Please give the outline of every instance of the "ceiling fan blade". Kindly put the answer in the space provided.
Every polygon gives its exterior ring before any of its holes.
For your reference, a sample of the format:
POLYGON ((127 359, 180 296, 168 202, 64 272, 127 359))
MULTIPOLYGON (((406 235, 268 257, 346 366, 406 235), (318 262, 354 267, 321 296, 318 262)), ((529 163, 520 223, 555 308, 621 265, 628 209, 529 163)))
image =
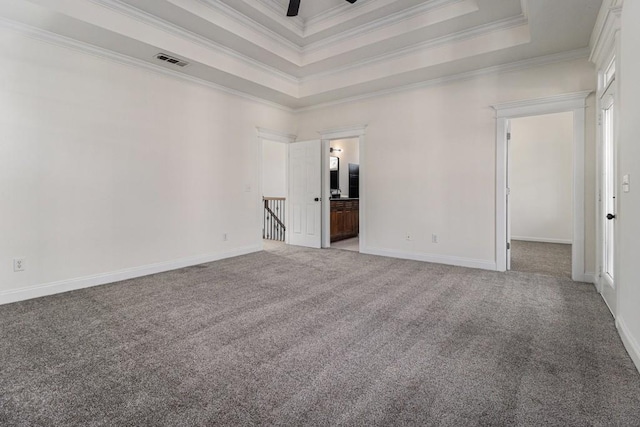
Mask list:
POLYGON ((287 16, 297 16, 299 11, 300 4, 300 0, 290 0, 289 7, 287 12, 287 16))

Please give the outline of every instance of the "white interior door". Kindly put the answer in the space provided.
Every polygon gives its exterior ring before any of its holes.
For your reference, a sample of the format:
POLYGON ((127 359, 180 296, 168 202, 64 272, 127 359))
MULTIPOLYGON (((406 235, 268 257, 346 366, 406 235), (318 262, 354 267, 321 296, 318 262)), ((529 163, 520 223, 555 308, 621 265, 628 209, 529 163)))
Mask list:
POLYGON ((617 209, 616 197, 617 193, 616 175, 615 120, 613 84, 601 99, 602 115, 602 166, 601 211, 602 249, 602 255, 601 262, 602 266, 601 283, 602 295, 614 315, 616 308, 616 294, 614 269, 616 213, 617 209))
POLYGON ((506 230, 507 244, 506 257, 507 255, 506 264, 506 269, 507 271, 511 270, 511 217, 510 194, 510 176, 511 154, 511 125, 510 121, 506 121, 506 128, 507 134, 506 143, 507 141, 506 148, 507 153, 506 158, 506 171, 507 169, 506 178, 506 230))
POLYGON ((313 140, 293 143, 289 145, 289 188, 290 206, 289 239, 289 244, 317 248, 321 248, 321 174, 321 140, 313 140))

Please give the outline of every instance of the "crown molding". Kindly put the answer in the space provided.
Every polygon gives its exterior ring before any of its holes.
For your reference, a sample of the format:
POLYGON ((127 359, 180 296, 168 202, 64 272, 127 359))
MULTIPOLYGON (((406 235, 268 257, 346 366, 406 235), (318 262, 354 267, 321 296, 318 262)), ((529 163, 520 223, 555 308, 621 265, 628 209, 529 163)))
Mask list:
POLYGON ((493 32, 528 25, 528 20, 521 15, 515 17, 509 18, 483 25, 478 26, 452 34, 423 42, 414 44, 390 53, 385 53, 350 65, 303 77, 299 80, 303 83, 321 78, 329 77, 335 75, 340 75, 348 71, 382 62, 387 61, 437 47, 448 43, 457 42, 487 34, 493 32))
POLYGON ((305 29, 304 21, 299 16, 291 17, 286 17, 287 10, 276 0, 240 0, 256 8, 264 11, 268 9, 270 17, 283 26, 288 28, 299 36, 304 38, 304 27, 305 29), (264 8, 259 7, 264 5, 264 8))
POLYGON ((244 55, 202 36, 187 30, 172 23, 157 17, 147 12, 143 11, 120 0, 88 0, 96 4, 105 7, 135 19, 145 24, 153 26, 161 30, 198 44, 220 54, 227 55, 243 62, 245 65, 270 74, 293 83, 299 83, 299 79, 296 77, 244 55))
POLYGON ((296 44, 260 23, 250 18, 218 0, 197 0, 202 4, 224 15, 250 30, 258 31, 265 37, 277 43, 279 43, 294 51, 299 55, 302 53, 302 47, 296 44))
POLYGON ((396 2, 398 0, 368 0, 360 3, 352 4, 345 3, 334 7, 318 14, 305 21, 305 27, 304 36, 310 36, 320 32, 329 30, 333 27, 352 20, 364 14, 387 6, 396 2), (331 20, 336 20, 336 22, 330 23, 331 20))
MULTIPOLYGON (((346 3, 341 5, 335 6, 329 9, 319 13, 303 21, 305 23, 305 27, 316 25, 319 23, 343 14, 347 11, 355 11, 357 12, 365 6, 365 3, 347 4, 346 3)), ((377 2, 380 3, 379 0, 369 0, 367 6, 369 6, 377 2)))
POLYGON ((578 49, 505 64, 485 68, 429 80, 421 82, 378 91, 306 107, 294 109, 295 114, 316 110, 333 107, 340 105, 391 95, 399 93, 441 85, 459 81, 463 81, 492 74, 497 74, 522 70, 535 67, 556 63, 588 58, 589 54, 589 48, 578 49))
MULTIPOLYGON (((394 25, 401 23, 407 20, 431 13, 436 10, 459 3, 470 3, 474 5, 474 12, 479 10, 476 0, 435 0, 430 2, 419 4, 413 7, 399 11, 390 15, 370 22, 352 29, 343 31, 322 39, 318 41, 304 46, 303 51, 305 55, 329 46, 339 44, 345 41, 394 25)), ((464 13, 454 16, 457 17, 464 15, 464 13)))
POLYGON ((600 11, 590 39, 590 44, 592 51, 589 59, 600 68, 606 67, 605 61, 611 57, 611 53, 615 51, 615 42, 621 26, 622 1, 612 0, 605 0, 600 11))
POLYGON ((93 56, 113 61, 123 65, 139 68, 159 74, 207 87, 216 91, 232 95, 291 113, 296 111, 289 107, 221 85, 217 84, 151 63, 83 42, 45 30, 25 24, 0 17, 0 28, 7 29, 36 40, 76 51, 93 56))

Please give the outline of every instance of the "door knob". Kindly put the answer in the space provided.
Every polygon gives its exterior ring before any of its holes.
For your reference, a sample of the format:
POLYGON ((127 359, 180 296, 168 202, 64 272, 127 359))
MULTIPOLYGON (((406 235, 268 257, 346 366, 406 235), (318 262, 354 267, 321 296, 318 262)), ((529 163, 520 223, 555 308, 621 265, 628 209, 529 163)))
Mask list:
POLYGON ((317 202, 320 201, 320 198, 317 197, 313 200, 317 202))
POLYGON ((607 214, 606 218, 609 220, 613 220, 612 219, 616 218, 616 215, 612 214, 607 214))

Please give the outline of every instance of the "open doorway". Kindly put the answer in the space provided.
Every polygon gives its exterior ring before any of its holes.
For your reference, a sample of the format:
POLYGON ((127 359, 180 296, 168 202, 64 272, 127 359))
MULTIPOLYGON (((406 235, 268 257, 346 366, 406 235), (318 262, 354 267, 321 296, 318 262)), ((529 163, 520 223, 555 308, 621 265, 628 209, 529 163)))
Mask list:
POLYGON ((585 91, 552 96, 544 98, 514 101, 492 106, 496 111, 496 234, 496 271, 507 271, 511 248, 509 214, 508 151, 509 127, 511 121, 518 118, 568 112, 572 115, 572 195, 571 279, 586 282, 593 280, 593 276, 585 271, 585 142, 586 100, 591 92, 585 91))
POLYGON ((270 249, 283 245, 287 239, 286 223, 288 178, 287 174, 288 144, 278 141, 264 139, 261 141, 262 147, 262 187, 261 222, 262 228, 263 248, 270 249))
POLYGON ((508 143, 507 181, 509 190, 507 216, 509 249, 507 253, 507 269, 515 271, 534 273, 570 278, 572 273, 573 207, 572 189, 573 179, 573 112, 568 112, 557 113, 517 118, 509 120, 510 136, 508 143))
POLYGON ((329 141, 329 163, 328 168, 330 188, 330 214, 329 218, 330 240, 330 247, 332 248, 359 252, 360 248, 359 239, 359 200, 360 186, 359 171, 360 165, 359 138, 349 138, 329 141))

